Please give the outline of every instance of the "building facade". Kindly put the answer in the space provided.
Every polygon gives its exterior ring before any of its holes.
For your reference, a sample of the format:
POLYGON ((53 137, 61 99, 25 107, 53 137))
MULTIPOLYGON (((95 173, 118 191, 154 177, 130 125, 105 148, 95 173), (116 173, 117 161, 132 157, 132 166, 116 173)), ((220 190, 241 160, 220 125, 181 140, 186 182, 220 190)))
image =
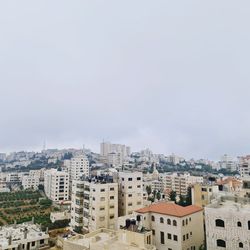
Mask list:
POLYGON ((123 216, 128 214, 132 214, 133 212, 134 211, 142 207, 143 207, 143 177, 141 172, 119 172, 118 175, 118 181, 119 189, 118 187, 119 193, 118 191, 119 201, 119 216, 123 216))
POLYGON ((44 176, 44 188, 46 196, 53 201, 56 202, 64 201, 69 200, 69 175, 67 172, 59 171, 55 169, 53 169, 45 171, 44 176))

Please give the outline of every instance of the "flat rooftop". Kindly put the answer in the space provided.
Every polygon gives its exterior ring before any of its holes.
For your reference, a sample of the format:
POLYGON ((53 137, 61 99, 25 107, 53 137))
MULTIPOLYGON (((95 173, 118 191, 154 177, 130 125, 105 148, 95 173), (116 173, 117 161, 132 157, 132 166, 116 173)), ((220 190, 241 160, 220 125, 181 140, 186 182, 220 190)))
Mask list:
POLYGON ((153 247, 147 246, 147 248, 141 248, 135 245, 129 244, 120 240, 119 239, 118 234, 114 231, 106 229, 100 229, 100 230, 84 235, 78 235, 68 239, 65 239, 66 243, 65 241, 64 249, 74 249, 74 245, 79 247, 80 245, 82 250, 93 249, 97 250, 110 249, 129 250, 133 250, 154 249, 153 247))
POLYGON ((11 236, 12 243, 11 246, 16 245, 17 245, 24 239, 25 231, 27 231, 27 240, 30 241, 35 241, 37 240, 49 238, 49 235, 44 232, 42 232, 39 226, 40 225, 28 223, 22 223, 24 224, 11 225, 0 227, 0 249, 3 248, 7 247, 9 244, 9 237, 11 236))

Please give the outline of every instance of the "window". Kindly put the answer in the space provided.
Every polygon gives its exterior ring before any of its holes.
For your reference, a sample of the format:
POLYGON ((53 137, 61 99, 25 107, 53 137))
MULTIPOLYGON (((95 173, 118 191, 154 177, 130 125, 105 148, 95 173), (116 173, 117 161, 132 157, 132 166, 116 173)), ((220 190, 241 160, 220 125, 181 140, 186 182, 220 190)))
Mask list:
POLYGON ((207 191, 207 188, 202 188, 202 191, 205 192, 207 191))
POLYGON ((128 181, 132 181, 132 178, 128 178, 128 181))
POLYGON ((240 221, 238 221, 237 224, 238 227, 242 227, 242 225, 240 221))
POLYGON ((177 226, 177 221, 175 220, 173 220, 173 226, 177 226))
POLYGON ((190 223, 191 221, 191 216, 189 219, 190 223))
POLYGON ((101 201, 105 201, 105 197, 101 197, 100 200, 101 201))
POLYGON ((185 221, 183 220, 182 222, 182 226, 185 226, 185 221))
POLYGON ((161 216, 160 221, 160 223, 164 223, 164 220, 161 216))
POLYGON ((250 230, 250 221, 248 221, 248 230, 250 230))
POLYGON ((114 219, 114 215, 110 215, 110 219, 114 219))
POLYGON ((188 225, 188 219, 186 219, 186 225, 188 225))
POLYGON ((239 244, 239 248, 243 248, 243 243, 241 241, 239 244))
POLYGON ((172 235, 169 233, 168 232, 167 237, 170 241, 172 239, 172 235))
POLYGON ((155 217, 153 216, 151 216, 151 221, 155 221, 155 217))
POLYGON ((40 245, 44 244, 44 239, 43 239, 41 240, 40 241, 40 245))
POLYGON ((186 235, 186 239, 188 240, 189 239, 189 235, 187 233, 186 235))
POLYGON ((190 232, 190 236, 192 236, 192 232, 190 232))
POLYGON ((141 180, 141 177, 137 177, 137 180, 141 180))
POLYGON ((216 219, 215 222, 216 226, 219 227, 226 227, 224 225, 224 221, 220 219, 216 219))
POLYGON ((141 185, 137 185, 137 188, 141 188, 141 185))
POLYGON ((165 232, 160 232, 160 238, 161 244, 165 244, 164 233, 165 232))
POLYGON ((114 196, 110 196, 110 200, 114 200, 114 196))
POLYGON ((132 189, 132 186, 129 186, 128 189, 132 189))
POLYGON ((178 239, 177 235, 174 235, 173 237, 174 241, 178 241, 178 239))
POLYGON ((217 246, 220 247, 226 247, 226 242, 224 240, 218 239, 217 242, 217 246))
POLYGON ((105 189, 101 189, 100 192, 105 192, 105 189))
POLYGON ((132 194, 129 194, 128 197, 132 197, 132 194))
POLYGON ((167 219, 167 224, 170 225, 171 225, 171 220, 169 219, 167 219))
POLYGON ((110 191, 114 191, 114 190, 113 186, 111 189, 110 187, 110 191))
POLYGON ((155 231, 156 230, 152 229, 152 235, 155 235, 155 231))
POLYGON ((35 246, 35 241, 33 241, 32 244, 32 246, 35 246))
POLYGON ((183 241, 185 241, 185 235, 183 235, 183 241))

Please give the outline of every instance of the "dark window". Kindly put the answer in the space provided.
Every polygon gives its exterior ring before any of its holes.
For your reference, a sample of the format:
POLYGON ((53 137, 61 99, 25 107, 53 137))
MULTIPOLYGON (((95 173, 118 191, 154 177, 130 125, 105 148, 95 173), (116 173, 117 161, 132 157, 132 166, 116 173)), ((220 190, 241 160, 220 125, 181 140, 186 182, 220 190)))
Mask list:
POLYGON ((160 223, 164 223, 164 220, 161 216, 160 221, 160 223))
POLYGON ((248 230, 250 230, 250 221, 248 221, 248 230))
POLYGON ((237 224, 238 227, 242 227, 242 223, 238 221, 237 224))
POLYGON ((132 178, 128 178, 128 181, 132 181, 132 178))
POLYGON ((155 217, 153 216, 151 216, 151 221, 155 221, 155 217))
POLYGON ((141 177, 137 177, 137 180, 141 180, 141 177))
POLYGON ((174 241, 178 241, 178 239, 177 235, 174 235, 173 237, 174 241))
POLYGON ((160 236, 161 244, 165 244, 164 233, 165 232, 160 232, 160 236))
POLYGON ((172 235, 168 233, 167 235, 168 239, 172 240, 170 239, 172 239, 172 235))
POLYGON ((243 248, 243 243, 241 241, 239 244, 239 248, 243 248))
POLYGON ((183 241, 185 241, 185 235, 183 235, 183 241))
POLYGON ((43 243, 44 245, 44 240, 43 239, 41 240, 40 241, 41 246, 43 243))
POLYGON ((220 219, 216 219, 215 222, 216 226, 219 227, 225 227, 224 222, 224 221, 220 219))
POLYGON ((173 226, 177 226, 177 221, 175 220, 173 220, 173 226))
POLYGON ((156 230, 152 229, 152 235, 155 235, 155 231, 156 230))
POLYGON ((218 239, 217 242, 217 246, 220 247, 226 247, 226 242, 224 240, 218 239))
POLYGON ((171 225, 171 220, 169 219, 167 219, 167 224, 170 225, 171 225))
POLYGON ((183 220, 182 222, 182 226, 185 226, 185 221, 183 220))

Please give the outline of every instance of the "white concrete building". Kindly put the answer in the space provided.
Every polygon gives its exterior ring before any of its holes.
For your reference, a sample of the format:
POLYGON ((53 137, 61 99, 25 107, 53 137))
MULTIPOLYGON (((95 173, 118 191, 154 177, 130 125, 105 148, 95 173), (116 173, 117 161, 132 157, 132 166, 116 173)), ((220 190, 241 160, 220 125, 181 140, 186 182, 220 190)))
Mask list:
POLYGON ((71 226, 74 228, 78 227, 82 228, 86 231, 94 231, 101 228, 115 229, 115 223, 118 217, 118 184, 114 183, 110 180, 103 178, 101 179, 95 179, 91 181, 73 181, 72 196, 71 219, 71 226))
POLYGON ((201 176, 192 176, 188 173, 183 174, 175 173, 163 173, 165 174, 160 174, 159 177, 160 181, 162 181, 164 189, 171 190, 175 191, 177 195, 187 195, 188 187, 196 183, 203 183, 203 177, 201 176))
POLYGON ((222 197, 221 200, 218 200, 211 204, 205 207, 206 236, 207 250, 228 249, 232 250, 237 249, 250 249, 250 207, 249 200, 232 197, 231 199, 227 199, 230 197, 222 197))
POLYGON ((79 156, 77 157, 71 158, 71 160, 66 161, 66 165, 68 173, 69 173, 70 181, 76 180, 84 176, 87 177, 89 176, 89 163, 88 159, 84 156, 79 156))
POLYGON ((152 243, 155 245, 158 250, 164 250, 168 249, 175 250, 187 249, 192 250, 198 250, 204 243, 203 213, 203 209, 197 206, 191 205, 192 206, 183 207, 170 202, 159 202, 138 210, 135 213, 135 217, 139 227, 147 229, 152 230, 153 239, 152 243))
POLYGON ((100 146, 100 152, 101 158, 103 162, 113 166, 114 167, 119 167, 123 165, 126 161, 126 160, 130 155, 130 147, 120 144, 112 144, 109 142, 102 142, 100 146))
POLYGON ((119 216, 123 216, 128 214, 132 214, 133 212, 134 211, 142 207, 143 207, 143 176, 141 172, 119 172, 118 175, 118 179, 119 189, 118 193, 119 197, 119 216))
POLYGON ((37 190, 40 183, 40 178, 39 176, 35 176, 25 175, 24 177, 23 175, 22 182, 23 189, 32 189, 37 190))
POLYGON ((57 202, 64 201, 69 199, 69 175, 67 172, 59 171, 55 169, 53 169, 45 171, 44 176, 44 187, 46 196, 53 201, 57 202))
POLYGON ((41 250, 48 249, 50 248, 49 243, 49 234, 41 231, 40 226, 36 225, 37 224, 23 223, 25 224, 20 224, 14 225, 4 226, 0 228, 0 249, 3 250, 17 250, 21 249, 28 250, 41 250))

